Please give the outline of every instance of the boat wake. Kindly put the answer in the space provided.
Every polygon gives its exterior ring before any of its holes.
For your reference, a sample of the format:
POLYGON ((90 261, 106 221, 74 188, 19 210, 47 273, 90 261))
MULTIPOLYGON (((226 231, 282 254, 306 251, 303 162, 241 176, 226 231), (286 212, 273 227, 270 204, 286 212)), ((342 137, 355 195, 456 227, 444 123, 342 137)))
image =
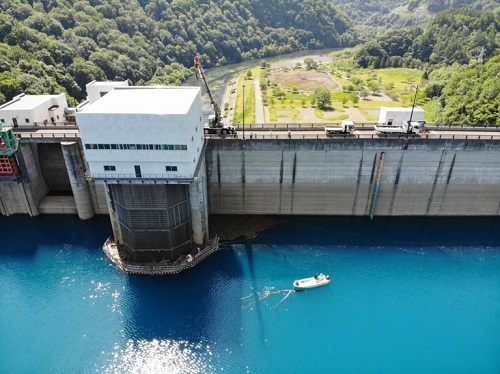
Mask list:
POLYGON ((283 290, 277 289, 274 287, 270 287, 261 292, 256 292, 239 299, 241 301, 246 302, 245 307, 250 307, 254 305, 259 301, 269 298, 271 296, 281 294, 281 295, 285 294, 285 296, 273 307, 276 308, 283 302, 292 294, 296 292, 296 289, 283 290))

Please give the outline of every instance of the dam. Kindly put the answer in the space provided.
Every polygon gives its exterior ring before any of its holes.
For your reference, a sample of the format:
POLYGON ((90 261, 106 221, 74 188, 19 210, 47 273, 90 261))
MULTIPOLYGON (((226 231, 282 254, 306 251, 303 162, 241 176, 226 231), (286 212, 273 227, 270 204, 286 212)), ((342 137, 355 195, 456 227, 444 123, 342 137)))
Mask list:
POLYGON ((387 216, 497 216, 500 212, 500 165, 499 161, 500 141, 406 138, 398 139, 369 139, 243 140, 234 141, 210 140, 207 149, 207 165, 210 214, 247 214, 387 216))
POLYGON ((483 138, 431 138, 416 136, 359 138, 355 137, 309 139, 297 137, 242 138, 207 137, 203 135, 200 87, 130 87, 122 82, 91 82, 87 87, 89 100, 73 110, 69 109, 63 95, 20 96, 0 107, 1 136, 8 141, 0 149, 0 213, 5 216, 20 214, 35 216, 46 214, 76 214, 83 220, 98 214, 108 214, 114 231, 112 237, 123 257, 135 262, 173 262, 210 243, 217 233, 210 233, 208 227, 209 215, 293 215, 366 216, 374 219, 384 216, 498 216, 500 212, 500 140, 483 138))

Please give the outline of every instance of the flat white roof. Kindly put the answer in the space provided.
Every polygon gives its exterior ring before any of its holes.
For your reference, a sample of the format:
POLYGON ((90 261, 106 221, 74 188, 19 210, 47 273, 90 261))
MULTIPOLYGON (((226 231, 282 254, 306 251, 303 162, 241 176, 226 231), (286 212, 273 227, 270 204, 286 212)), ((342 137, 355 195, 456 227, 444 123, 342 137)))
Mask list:
POLYGON ((153 87, 117 87, 101 98, 92 104, 84 107, 81 113, 124 114, 184 114, 188 113, 200 90, 200 87, 169 87, 161 86, 153 87))
POLYGON ((89 83, 85 86, 111 86, 109 87, 118 86, 128 86, 128 81, 121 81, 117 82, 113 81, 93 81, 89 83))
POLYGON ((52 104, 52 99, 57 97, 60 95, 24 95, 18 99, 14 98, 11 102, 5 104, 0 107, 0 110, 4 109, 7 110, 30 110, 35 108, 43 104, 47 103, 52 104))

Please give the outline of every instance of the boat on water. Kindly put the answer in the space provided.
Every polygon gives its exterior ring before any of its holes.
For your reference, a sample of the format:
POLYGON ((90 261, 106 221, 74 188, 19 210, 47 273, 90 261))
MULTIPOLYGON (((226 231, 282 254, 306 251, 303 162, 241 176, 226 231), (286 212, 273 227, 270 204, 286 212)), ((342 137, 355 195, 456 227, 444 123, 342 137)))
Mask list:
POLYGON ((319 287, 320 286, 324 286, 330 283, 330 276, 322 274, 315 275, 314 277, 313 277, 296 280, 294 281, 293 285, 295 290, 303 290, 311 288, 319 287))

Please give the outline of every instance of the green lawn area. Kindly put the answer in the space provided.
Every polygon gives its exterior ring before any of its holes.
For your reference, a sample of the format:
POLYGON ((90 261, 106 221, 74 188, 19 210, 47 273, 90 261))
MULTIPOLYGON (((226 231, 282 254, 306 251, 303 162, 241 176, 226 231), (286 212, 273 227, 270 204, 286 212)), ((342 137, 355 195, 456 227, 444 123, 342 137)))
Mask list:
MULTIPOLYGON (((334 111, 316 109, 314 113, 317 118, 327 121, 338 121, 349 118, 349 114, 338 114, 350 110, 357 110, 369 122, 377 121, 378 117, 374 118, 373 111, 383 106, 394 107, 408 107, 412 104, 416 85, 421 86, 422 71, 408 68, 364 69, 348 67, 348 71, 341 70, 338 66, 328 75, 341 86, 330 91, 334 111), (370 79, 378 82, 381 93, 399 97, 399 100, 365 100, 354 92, 343 92, 343 86, 353 85, 356 80, 361 80, 363 88, 367 89, 367 83, 370 79), (384 92, 387 85, 393 85, 391 92, 384 92), (357 95, 359 102, 355 102, 357 95)), ((284 94, 284 99, 273 96, 273 87, 268 87, 263 92, 264 107, 268 108, 270 118, 265 119, 275 123, 280 118, 293 118, 299 121, 301 108, 316 108, 315 95, 310 93, 298 92, 291 87, 282 86, 278 81, 278 86, 284 94)), ((233 122, 238 124, 243 122, 243 84, 245 84, 245 123, 255 123, 255 107, 254 78, 259 75, 263 79, 264 73, 260 66, 251 68, 252 78, 247 77, 247 70, 241 72, 237 87, 237 95, 234 111, 233 122)), ((423 106, 427 103, 417 101, 417 105, 423 106)), ((322 65, 323 70, 330 65, 322 65)), ((322 88, 320 81, 317 88, 322 88)), ((424 87, 419 87, 421 91, 424 87)))

